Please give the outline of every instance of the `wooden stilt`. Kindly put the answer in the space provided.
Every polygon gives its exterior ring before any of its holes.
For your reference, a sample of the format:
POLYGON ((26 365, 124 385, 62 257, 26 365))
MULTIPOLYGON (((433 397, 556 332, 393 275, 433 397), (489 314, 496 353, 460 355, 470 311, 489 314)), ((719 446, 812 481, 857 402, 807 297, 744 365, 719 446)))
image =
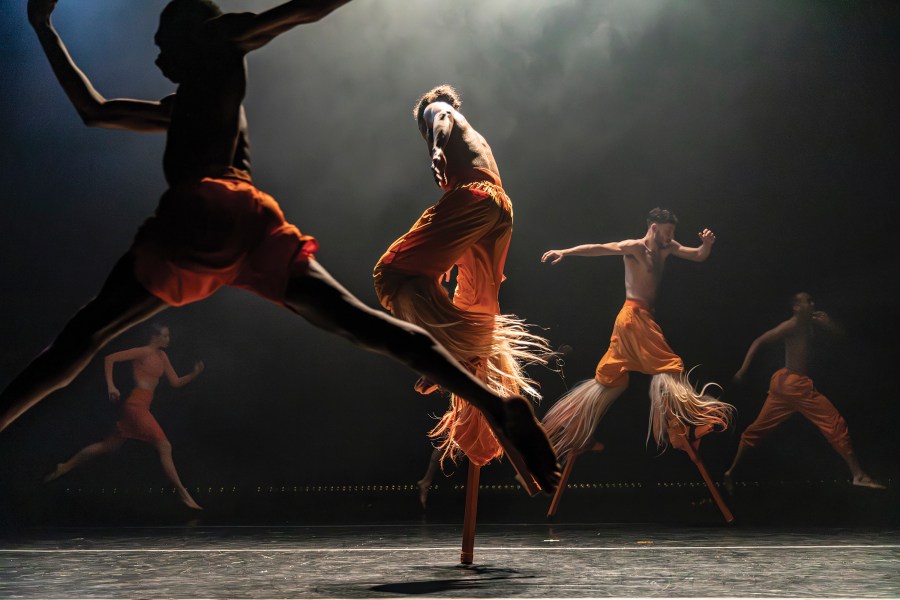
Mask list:
POLYGON ((480 475, 480 467, 475 465, 470 460, 468 468, 468 472, 466 488, 465 505, 462 546, 460 562, 465 565, 472 564, 474 559, 474 543, 480 475))
MULTIPOLYGON (((734 522, 734 517, 712 480, 699 454, 700 438, 695 435, 693 440, 689 439, 690 430, 685 424, 675 421, 670 421, 668 430, 670 441, 674 447, 686 452, 699 471, 713 498, 724 518, 729 523, 734 522)), ((704 430, 701 435, 708 433, 712 430, 704 430)))
POLYGON ((573 469, 575 461, 578 456, 587 452, 600 452, 604 450, 604 445, 600 442, 594 441, 591 445, 572 453, 572 454, 566 462, 563 473, 547 514, 547 518, 551 518, 555 516, 563 493, 567 485, 568 480, 573 469))

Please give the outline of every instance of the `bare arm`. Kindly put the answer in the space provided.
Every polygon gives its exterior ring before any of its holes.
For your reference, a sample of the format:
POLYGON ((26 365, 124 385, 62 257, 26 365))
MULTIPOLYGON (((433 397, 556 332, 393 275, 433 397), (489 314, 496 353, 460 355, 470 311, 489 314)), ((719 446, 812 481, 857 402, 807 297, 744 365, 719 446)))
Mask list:
POLYGON ((104 360, 104 370, 108 391, 110 401, 114 402, 118 401, 120 397, 120 393, 114 384, 113 377, 113 367, 115 363, 139 359, 147 355, 151 350, 146 347, 140 347, 114 353, 106 356, 104 360))
POLYGON ((202 361, 197 361, 189 374, 179 377, 174 370, 167 356, 164 353, 165 365, 164 364, 165 374, 170 385, 174 388, 182 387, 194 379, 204 370, 205 366, 202 361))
POLYGON ((734 376, 735 381, 740 382, 745 375, 756 353, 761 346, 767 344, 781 340, 793 329, 794 325, 792 321, 788 320, 761 335, 752 342, 746 354, 744 361, 740 368, 734 376))
POLYGON ((549 262, 555 265, 567 256, 588 256, 588 257, 617 255, 636 254, 646 250, 640 240, 623 240, 625 241, 596 244, 585 244, 562 250, 549 250, 541 257, 541 262, 549 262))
POLYGON ((147 132, 159 132, 166 131, 170 120, 171 104, 168 99, 159 102, 124 99, 107 100, 93 86, 88 78, 75 64, 50 20, 50 16, 56 5, 56 0, 28 0, 28 16, 54 72, 63 89, 85 124, 92 126, 147 132))
POLYGON ((265 45, 279 35, 299 25, 316 22, 351 0, 292 0, 261 13, 228 13, 210 21, 210 31, 225 40, 236 43, 244 52, 255 50, 265 45))
POLYGON ((843 327, 831 319, 831 318, 825 311, 815 311, 812 315, 812 319, 814 323, 826 331, 836 336, 843 336, 846 332, 843 327))
POLYGON ((674 240, 670 244, 670 252, 676 257, 697 262, 703 262, 710 256, 712 247, 716 239, 714 234, 710 229, 705 229, 698 234, 702 244, 698 247, 686 247, 674 240))

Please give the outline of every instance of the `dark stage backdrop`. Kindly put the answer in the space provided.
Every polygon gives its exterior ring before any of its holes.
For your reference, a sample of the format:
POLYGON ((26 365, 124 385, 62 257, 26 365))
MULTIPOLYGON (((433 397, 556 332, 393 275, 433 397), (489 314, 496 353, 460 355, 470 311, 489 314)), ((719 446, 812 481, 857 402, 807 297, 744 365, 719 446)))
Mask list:
MULTIPOLYGON (((316 25, 300 27, 249 56, 248 98, 255 183, 278 198, 288 218, 321 241, 320 262, 366 303, 375 305, 371 269, 385 248, 441 195, 430 180, 428 152, 409 113, 414 100, 431 86, 449 81, 463 93, 463 112, 491 144, 515 207, 516 227, 501 298, 502 307, 544 327, 554 346, 571 345, 562 373, 532 368, 546 397, 539 414, 571 384, 592 375, 624 296, 622 263, 617 258, 571 259, 553 267, 538 262, 544 250, 641 236, 647 211, 660 204, 681 216, 677 239, 693 246, 702 227, 712 228, 719 238, 706 264, 669 261, 656 316, 698 380, 724 382, 724 396, 740 409, 737 429, 703 444, 715 476, 728 465, 741 431, 762 405, 768 377, 782 359, 779 347, 761 353, 744 387, 727 383, 753 338, 789 316, 788 295, 805 289, 848 330, 843 340, 821 339, 813 370, 816 382, 846 416, 861 460, 879 479, 898 476, 897 306, 900 295, 897 265, 900 13, 894 3, 815 2, 358 0, 316 25)), ((414 394, 415 374, 383 357, 362 352, 249 293, 227 289, 205 302, 165 312, 158 320, 172 327, 171 360, 182 374, 200 357, 208 367, 199 380, 179 390, 161 384, 153 410, 172 441, 183 480, 191 486, 414 482, 425 466, 430 449, 424 434, 447 400, 414 394)), ((25 2, 6 0, 0 6, 2 168, 0 172, 0 385, 4 386, 52 339, 71 315, 91 298, 165 188, 161 167, 164 137, 86 128, 62 93, 25 18, 25 2)), ((153 36, 162 2, 62 1, 53 19, 74 58, 105 97, 161 98, 175 89, 154 67, 153 36)), ((29 412, 0 438, 3 485, 29 485, 75 450, 106 435, 114 421, 98 357, 75 382, 29 412)), ((638 376, 598 430, 609 454, 578 477, 602 481, 660 481, 697 478, 689 463, 646 449, 647 377, 638 376)), ((749 472, 760 476, 846 478, 843 464, 808 422, 789 422, 749 472)), ((150 449, 133 443, 114 457, 70 475, 72 483, 164 484, 150 449)), ((143 344, 148 333, 140 328, 112 342, 109 352, 143 344)), ((225 10, 262 10, 274 3, 228 1, 225 10)), ((484 471, 488 481, 510 481, 511 470, 505 466, 484 471)), ((116 372, 120 388, 129 389, 130 374, 125 366, 116 372)))

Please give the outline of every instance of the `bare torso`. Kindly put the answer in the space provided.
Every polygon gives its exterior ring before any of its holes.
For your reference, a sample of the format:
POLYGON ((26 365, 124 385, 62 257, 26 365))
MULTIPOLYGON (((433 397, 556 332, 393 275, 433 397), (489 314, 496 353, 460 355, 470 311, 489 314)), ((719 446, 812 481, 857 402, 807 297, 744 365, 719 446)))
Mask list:
POLYGON ((808 373, 809 351, 812 334, 812 322, 804 322, 795 316, 785 322, 786 328, 785 334, 783 339, 785 351, 785 368, 793 372, 804 375, 808 373))
POLYGON ((237 46, 219 41, 205 41, 201 35, 199 55, 199 68, 189 81, 182 81, 172 99, 172 110, 163 162, 166 179, 170 185, 210 176, 219 176, 230 167, 250 172, 249 141, 247 131, 247 122, 242 104, 246 89, 246 68, 244 54, 237 46))
POLYGON ((640 240, 629 240, 629 242, 641 242, 645 252, 624 255, 626 299, 639 300, 650 308, 654 307, 656 298, 664 267, 665 262, 670 252, 664 249, 652 249, 647 243, 640 240))
POLYGON ((163 350, 155 348, 151 348, 149 352, 145 355, 132 361, 133 374, 136 387, 147 390, 154 390, 157 386, 161 377, 165 372, 166 357, 163 350))
POLYGON ((483 175, 478 172, 478 168, 487 170, 500 178, 499 170, 495 161, 490 147, 485 138, 473 128, 462 114, 453 110, 454 126, 444 150, 447 163, 446 173, 448 184, 451 189, 459 184, 483 179, 483 175))

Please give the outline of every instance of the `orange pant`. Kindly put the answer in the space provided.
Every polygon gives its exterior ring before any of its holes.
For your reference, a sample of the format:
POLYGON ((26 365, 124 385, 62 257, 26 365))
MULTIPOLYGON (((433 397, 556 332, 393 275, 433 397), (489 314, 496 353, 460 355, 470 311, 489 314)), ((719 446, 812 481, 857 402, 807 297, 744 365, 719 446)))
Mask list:
POLYGON ((131 439, 136 439, 151 443, 167 441, 167 437, 158 423, 149 410, 150 405, 153 399, 153 391, 135 387, 122 406, 119 419, 116 424, 116 431, 120 436, 131 439))
POLYGON ((275 302, 282 303, 289 278, 298 271, 319 247, 314 237, 303 236, 294 225, 287 223, 277 202, 270 196, 254 187, 245 173, 233 170, 220 178, 209 178, 177 184, 164 194, 155 215, 146 221, 138 233, 132 248, 135 255, 135 276, 147 290, 170 305, 179 306, 206 298, 224 285, 247 289, 275 302))
POLYGON ((845 457, 853 452, 846 422, 828 399, 814 389, 813 381, 808 377, 782 368, 772 376, 767 397, 760 413, 756 419, 744 432, 741 437, 741 444, 754 448, 760 440, 795 413, 799 412, 816 426, 838 453, 845 457))
POLYGON ((625 301, 624 305, 617 316, 611 337, 609 348, 598 364, 595 374, 596 381, 606 387, 620 387, 628 384, 628 371, 636 371, 653 375, 661 373, 681 373, 684 369, 683 361, 672 350, 667 343, 660 328, 653 318, 649 309, 641 302, 629 299, 625 301))

